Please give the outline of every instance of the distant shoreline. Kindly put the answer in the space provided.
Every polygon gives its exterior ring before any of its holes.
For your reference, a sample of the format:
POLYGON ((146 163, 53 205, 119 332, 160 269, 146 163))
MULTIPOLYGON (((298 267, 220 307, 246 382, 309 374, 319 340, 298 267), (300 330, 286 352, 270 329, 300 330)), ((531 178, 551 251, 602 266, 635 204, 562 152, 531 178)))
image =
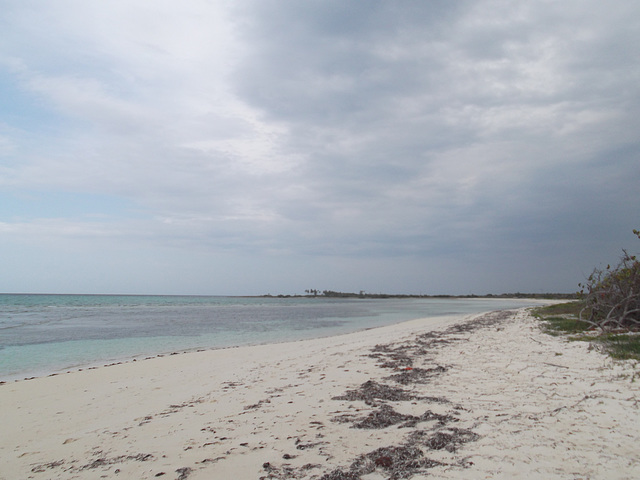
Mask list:
POLYGON ((361 293, 347 292, 323 291, 316 294, 276 294, 278 295, 267 294, 261 295, 257 297, 272 298, 352 298, 373 299, 406 298, 427 299, 431 298, 440 299, 471 299, 476 298, 489 299, 493 298, 500 299, 527 299, 560 300, 573 300, 578 298, 576 293, 542 293, 538 294, 530 293, 514 293, 492 294, 479 295, 473 294, 461 295, 435 294, 401 294, 373 293, 359 292, 361 293))
POLYGON ((566 299, 577 299, 577 294, 573 293, 519 293, 485 294, 481 295, 475 294, 456 295, 450 294, 416 294, 382 293, 363 293, 329 291, 325 291, 314 294, 278 294, 242 295, 208 294, 157 294, 135 293, 53 293, 39 292, 35 293, 25 292, 0 292, 0 296, 85 296, 93 296, 150 297, 198 297, 251 298, 361 298, 372 299, 381 298, 385 299, 392 298, 418 298, 422 299, 435 298, 450 298, 455 299, 486 298, 545 299, 559 300, 566 299))

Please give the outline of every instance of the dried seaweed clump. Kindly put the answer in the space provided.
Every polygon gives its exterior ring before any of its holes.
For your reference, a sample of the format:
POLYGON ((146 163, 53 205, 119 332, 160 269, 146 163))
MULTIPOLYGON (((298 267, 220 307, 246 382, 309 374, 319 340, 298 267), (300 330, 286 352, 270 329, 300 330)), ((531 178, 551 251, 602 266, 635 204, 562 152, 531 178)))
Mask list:
MULTIPOLYGON (((447 428, 436 432, 425 430, 419 430, 412 433, 403 445, 383 447, 357 457, 353 461, 349 467, 335 469, 322 475, 318 480, 360 480, 365 476, 377 471, 385 475, 388 480, 401 480, 408 479, 418 474, 426 474, 427 470, 443 464, 425 456, 425 451, 434 450, 446 450, 452 453, 456 451, 462 444, 476 440, 480 437, 469 429, 447 428)), ((279 469, 269 463, 264 463, 263 468, 270 474, 260 479, 290 479, 301 478, 308 474, 304 470, 320 468, 320 465, 310 465, 297 469, 286 466, 279 469)), ((448 421, 457 419, 426 412, 420 419, 438 419, 441 426, 448 421)))
POLYGON ((502 311, 497 311, 488 313, 477 318, 469 322, 456 324, 448 328, 444 333, 463 333, 472 332, 481 328, 484 328, 492 326, 502 322, 513 316, 515 312, 510 310, 504 310, 502 311))
POLYGON ((479 436, 470 430, 453 428, 448 428, 447 431, 439 431, 434 434, 424 430, 417 431, 410 435, 407 441, 404 445, 380 448, 358 457, 353 461, 348 470, 336 469, 322 476, 319 480, 360 480, 362 476, 370 474, 377 470, 382 470, 389 480, 397 480, 408 479, 417 474, 424 474, 429 469, 443 464, 425 456, 423 449, 434 450, 440 450, 444 449, 450 452, 454 452, 464 443, 477 440, 479 436))
POLYGON ((412 433, 408 439, 408 443, 412 445, 420 445, 425 447, 430 450, 446 450, 453 453, 462 445, 469 442, 479 440, 479 435, 468 429, 448 428, 445 430, 441 430, 433 434, 424 430, 419 430, 412 433))
POLYGON ((122 455, 117 457, 109 458, 103 457, 99 458, 88 464, 81 467, 80 470, 96 469, 104 466, 122 463, 126 461, 138 461, 142 462, 150 460, 154 458, 152 454, 139 454, 135 455, 122 455))
POLYGON ((324 475, 319 480, 360 480, 361 478, 360 474, 356 472, 348 471, 344 471, 340 469, 336 469, 331 472, 324 475))
POLYGON ((376 400, 397 401, 405 401, 417 398, 402 388, 380 384, 374 381, 370 380, 361 385, 358 389, 348 391, 342 396, 333 397, 332 400, 363 401, 369 405, 377 405, 376 400))
POLYGON ((384 447, 360 456, 355 460, 347 471, 337 469, 329 473, 322 476, 319 480, 360 480, 362 476, 372 473, 379 469, 383 471, 388 476, 389 480, 394 480, 407 479, 416 474, 424 472, 428 469, 440 465, 440 463, 425 457, 423 453, 419 448, 411 446, 398 446, 396 447, 384 447))
POLYGON ((413 426, 419 421, 419 417, 402 414, 394 410, 391 406, 384 404, 379 409, 372 412, 362 420, 358 421, 353 424, 353 428, 364 429, 380 429, 402 423, 400 427, 407 426, 413 426))
POLYGON ((385 380, 393 380, 403 385, 407 385, 413 383, 427 383, 434 377, 446 372, 447 368, 443 366, 436 366, 436 367, 427 369, 419 368, 414 368, 405 370, 400 373, 385 377, 385 380))
POLYGON ((429 410, 420 416, 402 414, 396 411, 389 405, 383 404, 379 409, 372 412, 369 415, 362 419, 354 421, 352 427, 362 429, 380 429, 399 424, 399 428, 404 428, 415 427, 418 423, 423 422, 436 420, 441 427, 450 422, 455 422, 459 419, 450 415, 445 415, 437 414, 429 410))
POLYGON ((382 368, 392 368, 396 369, 404 367, 411 367, 413 364, 413 358, 407 354, 407 351, 412 350, 414 347, 400 346, 394 348, 390 345, 376 345, 373 350, 374 353, 370 354, 369 357, 381 360, 383 363, 379 365, 382 368))

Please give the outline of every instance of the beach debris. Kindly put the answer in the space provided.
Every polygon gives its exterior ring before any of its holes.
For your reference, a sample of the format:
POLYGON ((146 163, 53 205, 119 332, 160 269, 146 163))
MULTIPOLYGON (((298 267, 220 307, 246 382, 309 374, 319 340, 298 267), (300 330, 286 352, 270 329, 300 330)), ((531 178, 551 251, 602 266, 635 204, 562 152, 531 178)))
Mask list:
POLYGON ((271 401, 268 397, 267 399, 261 400, 254 404, 248 405, 242 408, 246 411, 247 410, 252 410, 260 408, 263 404, 267 403, 271 403, 271 401))
POLYGON ((399 428, 410 426, 414 426, 419 420, 419 417, 411 415, 402 414, 396 411, 391 406, 384 404, 379 409, 372 412, 364 419, 353 424, 353 428, 366 429, 379 429, 388 427, 394 425, 401 424, 399 428))
POLYGON ((511 310, 503 310, 488 313, 478 317, 474 320, 453 325, 446 330, 445 333, 461 333, 472 332, 479 329, 493 326, 515 315, 517 311, 511 310))
POLYGON ((137 420, 141 420, 138 425, 139 426, 145 425, 146 424, 150 422, 153 418, 153 416, 146 416, 141 419, 135 419, 137 420))
POLYGON ((192 471, 192 469, 188 467, 181 467, 183 468, 176 469, 175 472, 178 473, 178 478, 177 476, 176 480, 185 480, 189 476, 192 471))
POLYGON ((220 457, 212 458, 206 458, 203 460, 195 463, 198 464, 202 464, 217 463, 217 462, 226 458, 225 456, 218 456, 220 457))
MULTIPOLYGON (((418 474, 426 474, 428 470, 444 463, 426 457, 425 451, 442 450, 454 452, 464 443, 477 440, 479 436, 470 430, 454 428, 441 428, 444 423, 458 420, 452 417, 439 415, 432 412, 427 412, 420 417, 412 417, 421 421, 428 419, 435 419, 439 421, 437 431, 417 430, 410 434, 403 444, 379 448, 368 453, 357 456, 348 467, 338 467, 322 475, 318 480, 358 480, 377 471, 381 472, 390 480, 399 480, 408 479, 418 474)), ((263 464, 263 469, 268 472, 267 476, 260 477, 261 480, 274 479, 291 479, 306 478, 306 470, 322 467, 320 465, 308 464, 297 470, 286 464, 280 468, 269 462, 263 464)), ((466 468, 474 463, 462 461, 455 464, 466 468)))
POLYGON ((418 417, 402 414, 396 411, 390 405, 384 404, 363 418, 355 418, 351 415, 342 415, 334 419, 335 422, 342 423, 352 423, 352 428, 365 429, 379 429, 386 428, 393 425, 410 423, 414 421, 418 422, 418 417))
POLYGON ((381 429, 398 424, 398 428, 408 428, 415 427, 419 422, 436 421, 438 426, 443 426, 451 422, 456 422, 460 420, 452 415, 444 415, 435 413, 429 410, 420 416, 411 415, 399 413, 387 404, 383 404, 376 410, 370 413, 365 417, 358 418, 351 415, 342 415, 335 418, 334 421, 340 423, 352 423, 352 428, 365 429, 381 429))
POLYGON ((224 390, 232 390, 238 387, 240 387, 244 385, 245 384, 240 383, 240 382, 227 381, 222 383, 222 385, 225 385, 221 388, 224 390))
POLYGON ((416 474, 423 473, 428 469, 442 464, 425 456, 421 449, 414 446, 403 445, 401 446, 383 447, 358 457, 351 465, 348 470, 336 469, 322 476, 319 480, 360 480, 363 475, 371 474, 377 470, 381 470, 388 476, 389 480, 407 479, 416 474))
POLYGON ((434 433, 424 430, 417 430, 411 433, 407 441, 410 444, 423 446, 430 450, 446 450, 451 453, 455 452, 462 444, 469 442, 478 440, 481 436, 470 430, 457 428, 453 427, 440 430, 434 433))
POLYGON ((409 367, 413 365, 413 360, 406 351, 411 349, 411 347, 405 346, 401 346, 391 347, 393 346, 388 344, 386 345, 376 345, 372 350, 373 353, 369 355, 369 357, 378 359, 384 362, 378 366, 385 368, 391 368, 395 369, 403 367, 409 367))
POLYGON ((319 480, 360 480, 361 476, 357 472, 347 471, 346 472, 340 469, 335 470, 322 476, 319 480))
POLYGON ((439 365, 430 369, 418 368, 413 368, 409 370, 408 369, 401 371, 401 373, 391 375, 385 378, 385 380, 393 380, 403 385, 407 385, 413 383, 428 383, 433 378, 447 371, 447 367, 439 365))
POLYGON ((297 438, 295 443, 297 451, 298 450, 305 450, 311 448, 313 448, 324 443, 325 442, 304 442, 299 438, 297 438))
POLYGON ((185 408, 193 408, 197 404, 202 403, 205 401, 201 398, 195 399, 191 401, 185 402, 181 404, 172 404, 164 411, 158 415, 165 417, 171 414, 176 413, 185 408))
POLYGON ((80 467, 80 470, 86 470, 99 468, 105 466, 121 463, 128 461, 138 461, 142 462, 151 460, 155 457, 150 454, 145 454, 141 453, 136 455, 123 455, 115 457, 110 458, 106 457, 101 457, 97 459, 90 463, 80 467))
POLYGON ((32 473, 41 473, 48 469, 52 469, 60 466, 64 464, 66 462, 63 460, 56 460, 58 461, 54 461, 43 464, 41 464, 34 466, 31 470, 32 473))
MULTIPOLYGON (((421 416, 402 414, 386 403, 416 400, 444 403, 451 403, 446 398, 418 396, 402 388, 369 380, 356 389, 349 390, 342 396, 333 397, 333 400, 362 401, 371 406, 379 407, 362 419, 349 415, 341 415, 333 420, 337 422, 352 422, 352 428, 386 428, 398 424, 398 428, 413 427, 422 422, 435 421, 431 429, 413 430, 401 445, 380 448, 356 458, 348 468, 341 467, 324 474, 319 480, 359 480, 364 476, 379 470, 390 480, 408 479, 429 469, 442 464, 425 456, 425 452, 443 450, 454 453, 462 444, 480 439, 479 435, 468 429, 448 427, 450 423, 460 421, 454 414, 441 414, 428 410, 421 416)), ((447 344, 466 340, 466 334, 482 328, 494 326, 513 315, 512 311, 500 311, 483 315, 469 322, 455 325, 441 332, 428 332, 416 336, 413 340, 399 344, 379 344, 374 347, 369 357, 379 360, 379 367, 398 371, 383 379, 403 385, 424 384, 447 371, 448 367, 441 365, 425 368, 414 365, 417 360, 423 362, 431 350, 447 344)), ((468 467, 474 463, 461 461, 459 466, 468 467)), ((454 412, 463 408, 458 406, 453 408, 454 412)))
POLYGON ((406 401, 415 399, 416 396, 399 387, 395 387, 378 383, 372 380, 369 380, 356 389, 347 391, 344 395, 331 398, 334 400, 363 401, 368 405, 377 405, 381 402, 376 402, 376 400, 396 401, 406 401))
POLYGON ((379 429, 398 424, 403 424, 398 428, 415 425, 419 421, 419 417, 411 415, 402 414, 396 411, 390 405, 382 405, 379 409, 372 412, 365 418, 362 420, 353 424, 353 428, 366 429, 379 429))
POLYGON ((268 473, 268 475, 259 477, 259 480, 292 479, 300 478, 302 476, 302 472, 298 472, 298 470, 288 465, 285 465, 281 467, 277 467, 269 462, 265 462, 262 466, 264 470, 268 473))
MULTIPOLYGON (((392 480, 408 479, 417 474, 424 474, 428 469, 444 464, 425 456, 424 447, 428 450, 446 450, 452 453, 463 444, 478 439, 479 435, 467 429, 448 428, 434 433, 424 430, 418 430, 409 435, 406 442, 398 446, 383 447, 357 457, 347 469, 338 468, 322 476, 319 480, 359 480, 364 476, 380 470, 392 480)), ((470 466, 472 462, 463 462, 462 466, 470 466)))

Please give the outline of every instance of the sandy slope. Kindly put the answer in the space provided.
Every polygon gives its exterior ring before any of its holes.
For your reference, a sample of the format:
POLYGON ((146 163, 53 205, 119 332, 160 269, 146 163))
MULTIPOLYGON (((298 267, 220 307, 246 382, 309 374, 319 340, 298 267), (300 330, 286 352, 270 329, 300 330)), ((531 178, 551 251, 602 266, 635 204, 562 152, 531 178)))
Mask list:
POLYGON ((322 480, 408 478, 464 478, 619 479, 640 477, 640 411, 640 378, 631 382, 638 368, 631 363, 614 363, 582 343, 571 343, 542 334, 525 309, 502 314, 422 320, 326 339, 183 354, 2 385, 0 389, 0 479, 63 479, 80 478, 252 479, 317 478, 322 480))

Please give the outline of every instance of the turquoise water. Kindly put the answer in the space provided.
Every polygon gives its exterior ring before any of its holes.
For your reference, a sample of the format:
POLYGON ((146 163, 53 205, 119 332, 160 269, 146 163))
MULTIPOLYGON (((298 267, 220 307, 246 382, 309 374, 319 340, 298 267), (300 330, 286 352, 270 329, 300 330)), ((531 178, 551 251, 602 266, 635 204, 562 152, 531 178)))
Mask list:
POLYGON ((239 297, 193 296, 81 295, 22 295, 0 294, 0 381, 36 376, 139 357, 202 349, 281 342, 334 335, 402 322, 410 319, 516 308, 533 305, 532 301, 512 299, 370 299, 239 297))

